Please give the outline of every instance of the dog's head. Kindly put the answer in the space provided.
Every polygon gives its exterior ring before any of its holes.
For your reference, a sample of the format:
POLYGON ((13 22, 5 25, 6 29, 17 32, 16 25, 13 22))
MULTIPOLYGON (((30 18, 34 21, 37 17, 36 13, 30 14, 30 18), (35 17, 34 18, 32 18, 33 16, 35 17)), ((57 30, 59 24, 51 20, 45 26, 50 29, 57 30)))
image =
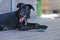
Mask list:
POLYGON ((23 16, 29 14, 31 9, 35 10, 34 9, 33 6, 29 4, 24 4, 21 8, 21 10, 20 15, 23 16))
POLYGON ((33 6, 29 4, 24 4, 23 6, 22 4, 21 10, 19 14, 20 19, 25 20, 25 19, 29 19, 30 14, 30 10, 33 9, 34 10, 33 6))

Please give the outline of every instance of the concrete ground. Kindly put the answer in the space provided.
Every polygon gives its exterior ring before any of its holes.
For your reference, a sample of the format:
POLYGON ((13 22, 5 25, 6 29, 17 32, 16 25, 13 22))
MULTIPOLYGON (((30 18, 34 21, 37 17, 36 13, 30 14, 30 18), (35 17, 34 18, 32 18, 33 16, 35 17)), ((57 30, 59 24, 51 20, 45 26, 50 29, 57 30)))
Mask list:
POLYGON ((22 31, 12 30, 4 31, 0 31, 0 40, 60 40, 60 18, 52 19, 48 19, 36 18, 35 19, 34 17, 30 19, 29 22, 38 23, 42 25, 43 23, 43 25, 47 25, 48 27, 48 29, 44 32, 37 32, 34 30, 22 31))

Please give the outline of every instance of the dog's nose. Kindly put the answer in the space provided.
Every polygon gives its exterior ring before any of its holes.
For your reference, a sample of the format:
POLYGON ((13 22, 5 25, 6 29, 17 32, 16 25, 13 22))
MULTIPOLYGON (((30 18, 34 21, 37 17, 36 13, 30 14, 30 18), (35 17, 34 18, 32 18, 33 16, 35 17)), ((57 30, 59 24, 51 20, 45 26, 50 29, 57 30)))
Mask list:
POLYGON ((22 16, 22 13, 18 14, 21 16, 22 16))
POLYGON ((23 16, 27 14, 23 11, 21 11, 19 15, 23 16))

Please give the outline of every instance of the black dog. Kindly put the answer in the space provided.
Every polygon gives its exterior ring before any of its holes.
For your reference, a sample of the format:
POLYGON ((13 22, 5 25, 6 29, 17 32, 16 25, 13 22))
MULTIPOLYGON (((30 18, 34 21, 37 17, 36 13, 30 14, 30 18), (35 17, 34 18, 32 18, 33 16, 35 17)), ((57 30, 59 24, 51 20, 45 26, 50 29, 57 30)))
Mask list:
POLYGON ((47 29, 47 26, 42 26, 36 23, 27 23, 25 26, 25 21, 29 19, 30 17, 30 9, 33 9, 34 10, 33 6, 29 4, 19 3, 17 6, 18 10, 16 10, 16 11, 3 14, 0 14, 0 28, 3 28, 3 30, 9 29, 18 28, 20 30, 35 29, 39 29, 42 28, 43 29, 47 29), (36 26, 37 25, 39 26, 36 26))

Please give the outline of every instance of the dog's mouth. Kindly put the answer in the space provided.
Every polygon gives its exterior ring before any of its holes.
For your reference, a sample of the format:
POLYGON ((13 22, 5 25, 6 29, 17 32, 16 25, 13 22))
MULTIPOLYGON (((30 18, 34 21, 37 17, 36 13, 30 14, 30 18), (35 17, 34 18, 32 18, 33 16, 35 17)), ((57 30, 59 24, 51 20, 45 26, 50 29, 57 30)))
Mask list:
POLYGON ((19 22, 21 23, 25 20, 26 16, 27 15, 24 16, 19 18, 19 22))

